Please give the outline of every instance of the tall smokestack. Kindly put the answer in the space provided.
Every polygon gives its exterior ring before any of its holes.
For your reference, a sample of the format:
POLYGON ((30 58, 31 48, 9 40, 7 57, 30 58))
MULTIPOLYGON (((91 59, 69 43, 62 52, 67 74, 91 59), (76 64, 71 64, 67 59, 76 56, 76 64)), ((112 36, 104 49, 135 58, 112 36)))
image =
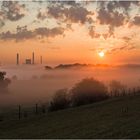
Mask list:
POLYGON ((34 64, 34 51, 32 54, 32 64, 34 64))
POLYGON ((42 65, 42 56, 40 56, 40 62, 42 65))
POLYGON ((16 59, 17 63, 16 61, 17 65, 19 65, 19 54, 17 52, 17 61, 16 59))

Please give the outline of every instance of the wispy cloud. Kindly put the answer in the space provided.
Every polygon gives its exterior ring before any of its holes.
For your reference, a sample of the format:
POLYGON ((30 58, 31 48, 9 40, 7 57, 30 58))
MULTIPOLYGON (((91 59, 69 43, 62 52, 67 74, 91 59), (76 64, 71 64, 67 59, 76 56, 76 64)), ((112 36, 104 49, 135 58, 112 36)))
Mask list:
POLYGON ((34 38, 40 39, 45 37, 47 38, 54 37, 59 35, 63 35, 64 33, 64 28, 58 27, 53 28, 51 29, 44 27, 36 28, 36 29, 32 31, 33 30, 29 30, 28 31, 27 26, 23 27, 19 27, 18 25, 16 33, 13 33, 9 31, 5 32, 2 32, 0 35, 0 39, 7 41, 5 40, 12 40, 19 41, 29 39, 36 39, 34 38))

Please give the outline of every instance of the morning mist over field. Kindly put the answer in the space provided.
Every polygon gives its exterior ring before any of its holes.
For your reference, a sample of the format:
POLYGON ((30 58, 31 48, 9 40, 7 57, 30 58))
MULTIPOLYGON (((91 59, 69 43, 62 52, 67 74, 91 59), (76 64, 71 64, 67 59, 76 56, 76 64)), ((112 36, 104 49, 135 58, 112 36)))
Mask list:
POLYGON ((57 90, 65 88, 71 89, 76 83, 85 78, 90 78, 92 77, 98 80, 102 81, 108 86, 111 80, 115 80, 120 81, 120 82, 128 87, 133 88, 139 87, 140 83, 140 67, 136 67, 136 68, 132 66, 126 67, 118 67, 120 66, 112 67, 96 67, 72 69, 59 69, 49 70, 45 69, 45 67, 41 65, 27 65, 15 66, 17 65, 14 65, 10 66, 2 66, 0 70, 8 72, 6 77, 8 77, 13 80, 12 81, 8 88, 9 89, 9 93, 3 94, 5 93, 1 93, 0 104, 5 106, 8 105, 14 105, 21 104, 25 105, 29 104, 31 105, 39 102, 42 103, 47 102, 50 100, 57 90), (16 79, 14 79, 14 78, 16 74, 16 79))

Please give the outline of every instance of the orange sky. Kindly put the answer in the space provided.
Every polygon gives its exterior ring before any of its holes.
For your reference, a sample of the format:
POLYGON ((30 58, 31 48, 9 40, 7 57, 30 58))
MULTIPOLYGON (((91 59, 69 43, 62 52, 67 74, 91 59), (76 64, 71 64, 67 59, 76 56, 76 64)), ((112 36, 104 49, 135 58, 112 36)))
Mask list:
MULTIPOLYGON (((20 55, 20 63, 24 63, 26 58, 31 58, 32 52, 35 52, 35 62, 38 63, 40 62, 40 56, 43 56, 43 62, 48 64, 69 63, 73 63, 77 62, 82 63, 105 63, 109 64, 130 63, 139 63, 140 58, 139 43, 140 45, 139 39, 140 35, 138 33, 140 32, 139 21, 140 23, 139 14, 139 3, 135 4, 130 2, 122 4, 121 2, 118 9, 117 5, 110 3, 112 2, 105 3, 103 8, 101 2, 96 3, 94 2, 88 3, 83 6, 83 3, 66 4, 64 1, 62 4, 63 6, 61 8, 59 1, 57 4, 53 3, 49 3, 41 4, 37 2, 32 3, 32 7, 28 5, 32 2, 13 2, 12 4, 13 14, 11 17, 7 17, 5 12, 1 7, 0 24, 1 31, 0 38, 0 62, 4 64, 15 64, 16 55, 17 51, 20 55), (110 16, 110 20, 102 17, 101 13, 105 7, 106 14, 102 16, 110 16), (102 50, 106 55, 102 58, 97 54, 102 50), (111 8, 115 5, 116 9, 112 11, 111 8), (20 32, 16 31, 18 26, 20 27, 20 32), (113 4, 107 9, 109 3, 113 4), (26 30, 21 28, 26 25, 26 30), (129 10, 133 8, 134 6, 136 10, 129 10), (1 25, 3 20, 5 25, 1 25), (55 14, 57 10, 58 14, 55 14), (129 17, 126 15, 129 14, 129 17)), ((11 6, 4 7, 9 10, 11 6)), ((0 6, 2 7, 2 1, 0 6)))

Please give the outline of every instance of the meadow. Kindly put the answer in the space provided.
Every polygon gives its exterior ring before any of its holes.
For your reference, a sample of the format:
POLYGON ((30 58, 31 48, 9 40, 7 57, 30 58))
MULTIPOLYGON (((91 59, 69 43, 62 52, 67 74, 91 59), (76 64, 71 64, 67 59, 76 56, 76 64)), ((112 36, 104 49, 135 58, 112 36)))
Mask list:
POLYGON ((23 118, 20 120, 16 119, 4 121, 0 121, 0 138, 40 138, 38 139, 45 138, 82 138, 109 138, 140 138, 140 128, 139 130, 140 122, 139 118, 140 116, 140 95, 131 95, 133 96, 118 97, 107 100, 102 102, 78 107, 52 112, 47 113, 43 113, 25 118, 23 118))

